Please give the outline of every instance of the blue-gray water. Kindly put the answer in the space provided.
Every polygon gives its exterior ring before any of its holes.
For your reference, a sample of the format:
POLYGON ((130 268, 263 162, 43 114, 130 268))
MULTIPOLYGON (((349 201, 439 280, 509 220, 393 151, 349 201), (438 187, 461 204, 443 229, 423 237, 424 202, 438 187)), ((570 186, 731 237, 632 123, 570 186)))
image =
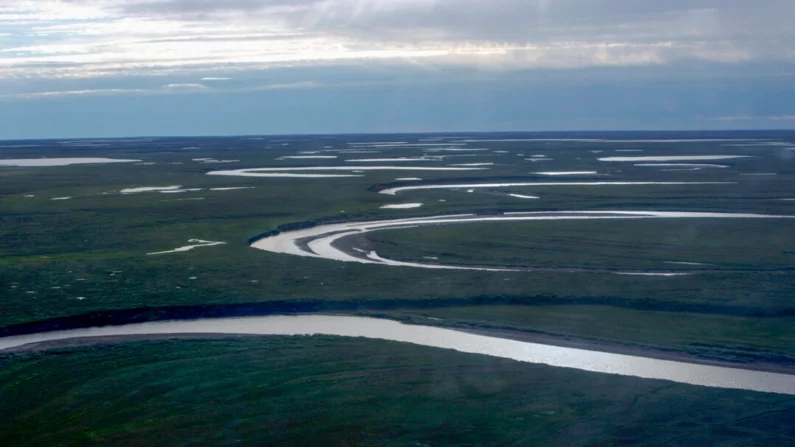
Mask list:
POLYGON ((473 334, 435 327, 408 325, 389 320, 342 316, 305 315, 301 316, 278 316, 154 322, 117 326, 51 332, 38 334, 0 338, 0 351, 33 343, 86 337, 140 335, 202 333, 268 335, 301 335, 316 334, 371 338, 395 341, 529 362, 596 372, 665 380, 689 384, 795 395, 795 375, 790 375, 672 361, 546 345, 473 334))

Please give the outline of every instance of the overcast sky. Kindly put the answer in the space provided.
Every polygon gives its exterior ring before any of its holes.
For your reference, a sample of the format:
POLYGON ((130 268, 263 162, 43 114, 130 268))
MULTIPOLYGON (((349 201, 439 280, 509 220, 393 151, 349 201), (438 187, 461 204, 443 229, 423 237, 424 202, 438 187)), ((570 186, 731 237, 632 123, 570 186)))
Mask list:
POLYGON ((0 138, 89 137, 104 136, 518 130, 795 128, 795 2, 789 0, 457 0, 0 0, 0 138))

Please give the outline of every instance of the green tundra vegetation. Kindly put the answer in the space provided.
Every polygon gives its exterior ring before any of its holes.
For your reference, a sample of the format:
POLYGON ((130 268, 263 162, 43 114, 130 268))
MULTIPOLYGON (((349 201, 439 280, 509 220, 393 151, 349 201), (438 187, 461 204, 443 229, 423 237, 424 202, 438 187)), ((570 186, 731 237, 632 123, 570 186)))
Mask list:
MULTIPOLYGON (((586 269, 575 273, 555 271, 499 272, 398 268, 276 254, 249 248, 251 238, 295 224, 510 211, 613 210, 701 211, 795 215, 795 184, 792 151, 779 147, 727 147, 719 142, 617 143, 527 141, 460 144, 489 151, 427 153, 422 147, 354 148, 367 154, 335 152, 337 159, 279 159, 305 152, 353 149, 349 142, 420 140, 419 134, 266 138, 174 138, 112 141, 98 148, 51 141, 25 142, 28 147, 0 143, 0 158, 101 157, 136 159, 134 163, 48 167, 0 167, 0 334, 19 332, 20 326, 62 318, 53 328, 94 321, 200 316, 239 304, 238 314, 306 310, 381 316, 419 324, 522 333, 584 343, 604 350, 636 349, 727 362, 795 368, 795 231, 790 220, 658 220, 472 223, 383 231, 367 234, 365 243, 385 258, 464 265, 586 269), (468 171, 365 171, 346 178, 263 178, 205 175, 210 171, 261 167, 370 165, 439 167, 494 162, 468 171), (512 187, 405 191, 393 196, 377 192, 384 188, 410 184, 502 182, 709 182, 713 184, 512 187), (728 166, 690 170, 599 161, 599 156, 752 155, 748 158, 705 162, 728 166), (616 269, 692 271, 695 275, 674 277, 623 276, 609 272, 616 269), (454 156, 420 163, 351 162, 347 159, 415 157, 423 155, 454 156), (121 193, 125 188, 178 186, 196 191, 121 193), (224 243, 170 254, 147 255, 192 244, 191 239, 224 243), (539 171, 596 171, 599 175, 543 176, 539 171), (423 203, 416 209, 380 209, 384 204, 423 203), (552 159, 533 163, 534 154, 552 159), (539 196, 533 201, 508 194, 539 196)), ((135 443, 145 445, 162 440, 203 443, 304 444, 339 438, 338 445, 437 444, 482 445, 547 445, 678 444, 701 445, 706 438, 728 445, 786 445, 793 442, 793 401, 775 395, 703 388, 550 368, 392 343, 315 337, 153 342, 8 355, 0 363, 1 440, 4 445, 51 445, 55 436, 72 444, 135 443)), ((742 138, 795 139, 792 134, 743 134, 742 138)))
POLYGON ((390 342, 331 337, 247 337, 218 340, 150 341, 116 345, 68 348, 46 352, 4 355, 0 360, 0 444, 22 446, 76 445, 373 445, 453 445, 476 446, 513 445, 791 445, 795 440, 792 424, 795 412, 791 396, 717 389, 556 368, 390 342))

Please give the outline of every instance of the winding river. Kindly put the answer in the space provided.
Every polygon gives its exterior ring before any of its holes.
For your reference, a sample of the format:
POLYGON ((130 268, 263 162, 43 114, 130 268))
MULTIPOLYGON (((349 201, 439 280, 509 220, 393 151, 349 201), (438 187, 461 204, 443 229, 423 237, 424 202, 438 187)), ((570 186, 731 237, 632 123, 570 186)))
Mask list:
MULTIPOLYGON (((410 267, 430 269, 471 270, 501 272, 536 271, 583 272, 597 272, 602 270, 567 268, 549 268, 487 267, 450 265, 434 263, 406 262, 388 259, 380 256, 377 252, 357 248, 350 239, 374 231, 416 228, 420 226, 485 222, 550 221, 566 220, 665 219, 793 219, 795 216, 742 213, 690 212, 668 211, 634 211, 608 210, 602 211, 511 212, 491 215, 464 214, 370 221, 349 222, 330 224, 276 234, 256 241, 251 246, 255 248, 271 252, 341 261, 402 267, 410 267)), ((650 276, 676 276, 692 274, 697 272, 611 270, 604 270, 609 273, 650 276)))
POLYGON ((162 334, 237 334, 260 335, 303 335, 318 334, 388 340, 470 353, 595 372, 664 380, 703 386, 738 389, 795 395, 795 376, 782 374, 680 362, 554 346, 480 335, 435 327, 403 324, 392 320, 344 316, 304 315, 209 319, 186 321, 167 321, 50 332, 28 335, 0 338, 0 351, 43 342, 91 337, 124 336, 140 336, 162 334))
MULTIPOLYGON (((566 187, 570 186, 581 187, 626 186, 650 186, 654 185, 673 186, 704 185, 726 185, 735 184, 732 182, 648 182, 626 181, 601 181, 595 182, 517 182, 483 183, 443 184, 430 184, 403 186, 382 189, 378 191, 381 194, 392 195, 396 195, 400 192, 422 190, 449 189, 470 189, 520 187, 566 187)), ((527 160, 545 160, 536 158, 527 160)))

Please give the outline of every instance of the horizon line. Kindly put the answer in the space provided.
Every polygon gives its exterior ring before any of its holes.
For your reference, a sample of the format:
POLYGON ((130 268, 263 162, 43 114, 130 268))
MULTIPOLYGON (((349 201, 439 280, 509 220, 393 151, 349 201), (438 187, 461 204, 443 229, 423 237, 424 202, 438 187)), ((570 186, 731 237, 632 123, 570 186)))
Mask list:
POLYGON ((262 134, 206 134, 184 135, 145 135, 74 137, 12 138, 0 138, 0 142, 19 141, 107 140, 148 139, 180 139, 203 138, 227 138, 298 137, 329 137, 352 136, 393 135, 432 135, 451 134, 462 135, 485 134, 587 134, 610 133, 734 133, 761 132, 788 132, 795 133, 795 128, 771 128, 769 129, 703 129, 655 130, 651 129, 643 130, 513 130, 465 131, 461 130, 451 131, 421 131, 413 132, 409 131, 391 132, 350 132, 328 133, 284 133, 262 134))

